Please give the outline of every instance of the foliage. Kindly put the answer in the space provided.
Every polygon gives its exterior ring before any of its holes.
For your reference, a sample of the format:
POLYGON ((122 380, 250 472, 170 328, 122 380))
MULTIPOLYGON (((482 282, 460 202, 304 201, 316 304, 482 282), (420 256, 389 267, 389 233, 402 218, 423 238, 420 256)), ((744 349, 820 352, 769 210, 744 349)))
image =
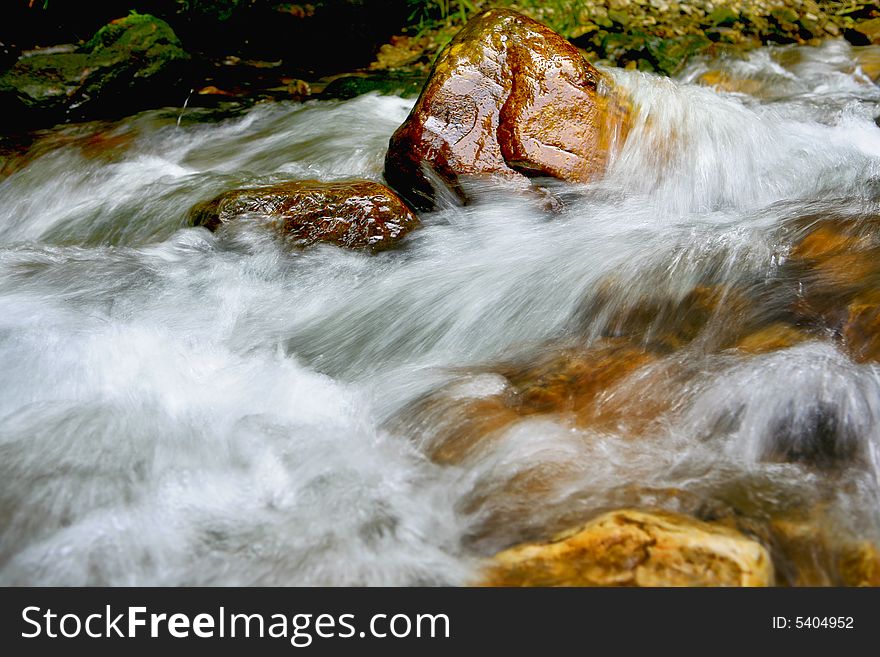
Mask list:
POLYGON ((476 0, 407 0, 410 7, 409 23, 415 27, 419 33, 428 29, 435 29, 445 24, 455 23, 460 24, 466 22, 469 16, 478 11, 477 4, 481 4, 476 0))
POLYGON ((239 10, 255 4, 253 0, 177 0, 178 9, 179 13, 212 17, 220 21, 225 21, 232 17, 239 10))

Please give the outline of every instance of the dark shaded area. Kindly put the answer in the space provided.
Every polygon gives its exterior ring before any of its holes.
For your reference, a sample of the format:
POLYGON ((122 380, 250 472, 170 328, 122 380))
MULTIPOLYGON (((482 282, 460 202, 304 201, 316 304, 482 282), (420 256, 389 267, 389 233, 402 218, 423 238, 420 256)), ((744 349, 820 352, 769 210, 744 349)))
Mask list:
MULTIPOLYGON (((257 0, 128 0, 124 2, 81 3, 69 0, 11 0, 0 4, 0 108, 8 120, 0 130, 4 135, 60 122, 119 117, 149 108, 183 105, 189 95, 193 105, 213 104, 233 98, 246 103, 264 98, 297 100, 310 94, 308 80, 365 67, 388 37, 402 28, 408 16, 408 0, 321 0, 307 4, 257 0), (122 47, 95 39, 99 33, 107 37, 107 27, 137 19, 141 16, 156 17, 160 36, 141 35, 135 44, 127 36, 122 47)), ((376 75, 364 84, 382 87, 385 93, 410 92, 419 83, 409 79, 379 80, 376 75)), ((348 98, 371 89, 345 82, 336 84, 338 98, 348 98)))
POLYGON ((63 121, 122 115, 145 107, 158 106, 178 100, 189 76, 190 56, 182 48, 178 38, 167 23, 150 15, 132 14, 101 27, 82 47, 21 57, 12 67, 0 76, 0 107, 5 117, 22 126, 34 126, 63 121))
POLYGON ((403 26, 409 14, 407 0, 319 0, 308 3, 287 3, 268 0, 134 0, 87 3, 70 0, 8 0, 0 5, 0 65, 8 66, 19 51, 41 46, 86 41, 103 25, 130 12, 149 13, 169 22, 188 52, 209 57, 232 55, 248 58, 282 60, 287 67, 319 74, 366 66, 380 45, 403 26))
POLYGON ((97 30, 114 18, 125 16, 132 10, 164 17, 174 16, 180 4, 177 0, 108 0, 98 3, 69 0, 4 0, 0 5, 0 42, 19 51, 63 43, 76 43, 90 39, 97 30))
POLYGON ((425 77, 417 73, 390 71, 379 71, 355 75, 348 75, 334 79, 328 84, 320 95, 321 99, 347 100, 366 93, 376 92, 382 95, 397 95, 414 98, 419 95, 425 82, 425 77))

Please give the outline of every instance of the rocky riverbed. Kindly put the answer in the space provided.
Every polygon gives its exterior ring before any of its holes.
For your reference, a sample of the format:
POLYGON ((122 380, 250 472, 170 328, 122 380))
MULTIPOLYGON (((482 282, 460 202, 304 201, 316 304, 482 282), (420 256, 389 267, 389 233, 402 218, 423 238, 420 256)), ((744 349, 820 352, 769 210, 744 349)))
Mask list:
MULTIPOLYGON (((872 3, 843 1, 817 2, 813 0, 698 0, 690 2, 668 2, 664 0, 618 0, 531 2, 469 2, 473 7, 504 6, 521 12, 542 22, 572 41, 589 62, 658 72, 669 75, 677 74, 692 56, 702 53, 741 52, 767 44, 818 44, 822 39, 845 38, 855 45, 868 45, 880 41, 880 10, 872 3)), ((429 21, 394 38, 380 50, 373 69, 428 66, 438 51, 460 27, 462 13, 451 12, 444 20, 429 21)))

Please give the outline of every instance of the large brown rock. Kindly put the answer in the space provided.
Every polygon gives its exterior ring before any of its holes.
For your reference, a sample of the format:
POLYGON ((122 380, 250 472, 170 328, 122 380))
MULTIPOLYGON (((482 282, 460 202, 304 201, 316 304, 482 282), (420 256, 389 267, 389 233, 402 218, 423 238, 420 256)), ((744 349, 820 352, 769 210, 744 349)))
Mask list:
POLYGON ((520 545, 501 552, 491 560, 481 584, 491 586, 771 586, 774 581, 773 567, 767 550, 759 543, 734 530, 715 523, 702 522, 686 516, 662 512, 652 513, 633 510, 622 510, 605 514, 582 526, 558 536, 550 542, 520 545))
POLYGON ((409 117, 392 136, 385 164, 385 176, 388 183, 416 207, 431 208, 438 179, 465 198, 460 184, 462 177, 491 174, 526 183, 522 174, 550 176, 569 181, 586 182, 603 173, 610 154, 627 135, 630 106, 621 91, 582 58, 577 49, 555 32, 535 21, 511 11, 492 9, 473 18, 438 57, 428 81, 409 117))
POLYGON ((370 181, 330 182, 311 181, 286 182, 275 186, 234 190, 191 208, 189 216, 191 223, 214 230, 224 223, 245 216, 255 216, 263 219, 273 228, 303 245, 319 242, 326 242, 350 248, 369 248, 375 250, 391 246, 419 223, 417 218, 394 192, 380 183, 370 181))

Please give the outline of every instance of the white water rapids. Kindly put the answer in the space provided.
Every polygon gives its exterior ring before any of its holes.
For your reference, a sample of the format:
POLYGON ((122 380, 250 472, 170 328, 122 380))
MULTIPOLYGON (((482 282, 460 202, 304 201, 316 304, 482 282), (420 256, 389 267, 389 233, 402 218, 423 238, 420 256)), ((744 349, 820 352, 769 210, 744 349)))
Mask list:
MULTIPOLYGON (((599 510, 633 502, 620 491, 681 489, 705 500, 740 496, 757 509, 823 504, 843 532, 880 541, 880 366, 854 363, 831 340, 817 339, 754 357, 708 347, 717 328, 710 320, 695 343, 671 352, 626 383, 632 395, 659 384, 674 411, 641 440, 573 425, 550 414, 521 419, 466 464, 438 465, 424 449, 436 427, 406 409, 445 385, 464 399, 493 394, 507 385, 500 375, 478 373, 559 342, 589 344, 604 334, 611 311, 653 298, 680 299, 698 285, 723 283, 752 289, 775 276, 792 244, 791 222, 806 215, 860 216, 880 212, 880 92, 852 62, 852 51, 842 40, 817 48, 760 49, 745 60, 693 64, 678 81, 627 71, 612 72, 641 108, 636 125, 605 179, 586 187, 551 186, 567 203, 562 215, 547 215, 534 201, 485 192, 476 204, 430 213, 398 249, 372 256, 323 245, 297 251, 246 225, 215 233, 185 225, 191 205, 237 186, 291 179, 380 178, 388 138, 406 116, 412 101, 369 95, 344 102, 268 103, 220 120, 202 121, 198 109, 153 111, 112 124, 56 127, 33 146, 31 159, 0 183, 0 582, 7 584, 215 585, 363 585, 462 584, 472 580, 481 556, 599 510), (798 441, 818 423, 831 424, 840 451, 852 457, 843 470, 823 471, 807 463, 765 458, 776 440, 798 441), (710 67, 762 82, 764 95, 723 94, 692 83, 710 67), (505 493, 505 483, 534 467, 559 476, 555 484, 524 499, 505 493)), ((759 312, 775 312, 771 298, 759 312)))

